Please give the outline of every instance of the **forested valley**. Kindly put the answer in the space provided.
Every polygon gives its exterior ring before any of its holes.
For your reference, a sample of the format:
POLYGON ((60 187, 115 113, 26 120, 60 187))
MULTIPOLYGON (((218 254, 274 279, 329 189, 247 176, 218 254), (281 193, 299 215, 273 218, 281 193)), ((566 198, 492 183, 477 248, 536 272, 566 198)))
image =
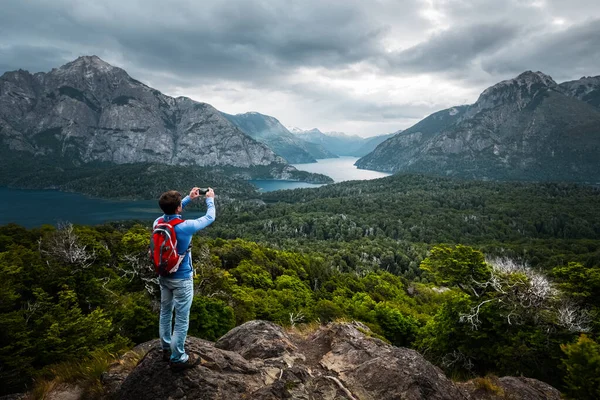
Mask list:
MULTIPOLYGON (((258 194, 241 190, 234 196, 217 197, 217 221, 194 238, 195 292, 189 334, 213 341, 235 326, 252 319, 264 319, 288 326, 327 322, 340 319, 363 321, 381 340, 416 349, 457 380, 489 374, 527 376, 547 381, 572 398, 591 399, 600 397, 600 192, 599 188, 557 183, 505 183, 468 181, 412 175, 397 175, 377 180, 347 182, 314 189, 302 189, 258 194)), ((157 337, 159 298, 156 280, 147 256, 151 221, 121 221, 98 226, 44 226, 29 230, 13 224, 0 227, 0 377, 3 393, 22 391, 57 374, 65 364, 119 354, 137 344, 157 337)))

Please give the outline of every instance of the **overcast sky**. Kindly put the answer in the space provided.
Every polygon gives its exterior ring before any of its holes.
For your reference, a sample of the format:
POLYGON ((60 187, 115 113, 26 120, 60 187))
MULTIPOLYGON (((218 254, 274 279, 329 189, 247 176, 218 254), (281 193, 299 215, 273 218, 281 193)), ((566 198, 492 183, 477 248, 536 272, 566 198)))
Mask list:
POLYGON ((527 70, 541 71, 550 75, 558 82, 600 74, 600 0, 418 0, 396 1, 370 0, 168 0, 0 0, 0 73, 21 68, 31 72, 48 71, 82 55, 97 55, 109 63, 123 68, 133 77, 171 96, 187 96, 229 113, 255 111, 277 117, 284 125, 306 129, 317 127, 324 131, 340 131, 367 136, 391 132, 408 127, 432 112, 455 105, 473 103, 486 87, 527 70))

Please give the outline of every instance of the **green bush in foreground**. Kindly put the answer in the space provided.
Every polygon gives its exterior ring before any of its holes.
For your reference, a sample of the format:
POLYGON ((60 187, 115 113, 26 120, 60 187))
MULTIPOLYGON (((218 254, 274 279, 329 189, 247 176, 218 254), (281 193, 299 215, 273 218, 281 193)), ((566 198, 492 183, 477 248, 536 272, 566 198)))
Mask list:
POLYGON ((571 398, 581 400, 591 400, 600 398, 600 345, 583 334, 578 338, 577 342, 560 346, 567 358, 563 360, 563 365, 566 371, 565 381, 568 393, 571 398))

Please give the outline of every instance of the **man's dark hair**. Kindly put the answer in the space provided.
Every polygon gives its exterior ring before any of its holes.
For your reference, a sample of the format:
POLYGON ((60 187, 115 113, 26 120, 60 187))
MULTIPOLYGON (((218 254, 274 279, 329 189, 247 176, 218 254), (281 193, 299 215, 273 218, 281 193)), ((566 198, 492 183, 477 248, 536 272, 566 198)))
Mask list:
POLYGON ((181 203, 182 197, 180 193, 174 190, 172 190, 164 193, 160 196, 159 201, 159 205, 163 212, 168 215, 176 214, 177 209, 181 203))

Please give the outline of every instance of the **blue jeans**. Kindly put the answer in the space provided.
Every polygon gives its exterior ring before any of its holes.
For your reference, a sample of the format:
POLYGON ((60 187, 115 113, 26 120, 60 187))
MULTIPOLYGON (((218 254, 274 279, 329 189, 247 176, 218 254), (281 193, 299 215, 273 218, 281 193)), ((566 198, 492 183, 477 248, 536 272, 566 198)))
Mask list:
POLYGON ((184 346, 189 326, 189 318, 193 297, 193 279, 172 279, 163 277, 159 277, 159 281, 161 290, 161 304, 159 332, 160 336, 162 349, 171 349, 171 362, 186 362, 189 356, 185 353, 184 346), (173 311, 175 311, 175 324, 171 332, 173 311))

